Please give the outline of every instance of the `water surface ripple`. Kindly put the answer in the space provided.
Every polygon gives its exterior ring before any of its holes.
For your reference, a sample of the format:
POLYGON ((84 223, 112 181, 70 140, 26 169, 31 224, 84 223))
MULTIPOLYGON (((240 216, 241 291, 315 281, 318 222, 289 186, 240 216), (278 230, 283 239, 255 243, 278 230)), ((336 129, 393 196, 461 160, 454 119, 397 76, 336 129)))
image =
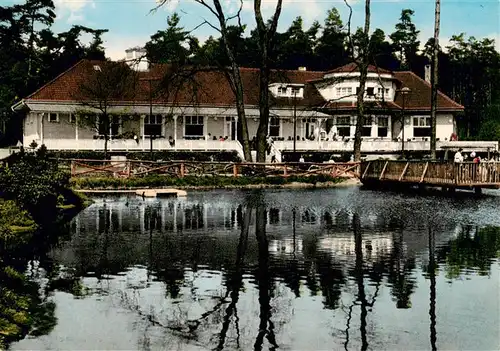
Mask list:
POLYGON ((148 350, 403 350, 495 350, 500 345, 499 312, 500 197, 494 191, 481 198, 470 196, 448 197, 376 192, 357 188, 340 188, 328 190, 227 191, 193 192, 185 199, 144 199, 133 197, 96 198, 96 203, 81 213, 70 223, 70 235, 48 254, 50 263, 42 264, 46 276, 70 277, 71 288, 53 288, 47 298, 55 303, 57 324, 46 336, 30 336, 12 345, 13 350, 128 350, 135 349, 148 350))

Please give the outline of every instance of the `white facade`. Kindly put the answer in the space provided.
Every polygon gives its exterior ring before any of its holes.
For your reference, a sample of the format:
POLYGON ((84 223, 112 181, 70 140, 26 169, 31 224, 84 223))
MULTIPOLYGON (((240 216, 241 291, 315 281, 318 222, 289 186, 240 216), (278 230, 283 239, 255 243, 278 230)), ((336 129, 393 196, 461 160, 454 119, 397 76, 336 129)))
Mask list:
MULTIPOLYGON (((277 107, 271 106, 268 134, 274 141, 272 151, 279 161, 283 151, 347 153, 352 152, 356 123, 356 103, 359 86, 359 72, 334 71, 323 74, 322 78, 311 81, 271 82, 269 89, 274 98, 285 102, 277 107), (319 109, 306 103, 314 89, 326 105, 338 103, 342 108, 323 107, 319 109)), ((155 150, 186 150, 199 151, 234 150, 243 158, 243 150, 240 142, 241 124, 234 106, 177 106, 137 103, 110 107, 108 112, 118 116, 114 125, 109 131, 110 138, 109 151, 119 151, 150 150, 151 144, 155 150)), ((362 139, 361 152, 368 154, 399 154, 403 149, 409 151, 427 151, 430 145, 430 112, 425 108, 408 108, 403 111, 396 102, 397 95, 401 88, 401 82, 391 73, 369 71, 364 98, 368 102, 382 102, 385 107, 365 116, 366 122, 362 129, 362 139)), ((44 144, 51 150, 102 150, 104 146, 103 133, 75 117, 83 107, 71 101, 28 100, 15 104, 14 109, 27 108, 28 112, 24 121, 24 146, 28 147, 34 142, 39 145, 44 144)), ((459 145, 449 140, 456 129, 454 112, 440 109, 437 114, 437 148, 449 149, 459 145)), ((245 109, 250 140, 256 135, 259 122, 259 106, 246 104, 245 109)), ((136 70, 148 70, 143 48, 128 49, 126 59, 134 64, 136 70)), ((470 146, 476 151, 498 151, 498 142, 479 142, 470 146)))

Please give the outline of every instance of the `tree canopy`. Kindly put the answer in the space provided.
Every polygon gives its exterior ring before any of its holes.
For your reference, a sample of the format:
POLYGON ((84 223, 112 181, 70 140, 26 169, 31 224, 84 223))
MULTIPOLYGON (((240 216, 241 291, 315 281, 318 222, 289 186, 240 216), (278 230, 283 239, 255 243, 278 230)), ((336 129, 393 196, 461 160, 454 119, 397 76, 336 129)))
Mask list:
POLYGON ((74 26, 67 31, 55 34, 51 29, 55 19, 55 8, 53 0, 27 0, 23 3, 10 6, 0 6, 0 71, 0 144, 14 144, 21 139, 21 118, 17 118, 10 108, 16 101, 28 95, 76 63, 83 58, 100 59, 105 59, 102 35, 108 31, 104 29, 94 29, 78 25, 74 26), (92 40, 87 44, 82 44, 81 39, 84 34, 91 34, 92 40))
MULTIPOLYGON (((21 137, 19 120, 10 110, 10 106, 22 97, 26 96, 83 58, 104 59, 103 37, 108 30, 75 25, 65 32, 55 33, 51 29, 55 17, 53 0, 27 0, 24 4, 0 7, 0 94, 0 144, 6 128, 10 137, 4 138, 3 143, 15 144, 21 137), (92 38, 88 44, 81 41, 84 35, 92 38)), ((308 70, 323 71, 335 68, 352 61, 355 51, 368 44, 369 63, 388 70, 411 70, 424 78, 425 65, 429 64, 432 38, 421 38, 421 33, 413 21, 415 13, 413 9, 402 9, 400 18, 392 33, 387 33, 378 27, 371 30, 367 41, 361 37, 362 32, 354 27, 349 34, 349 27, 341 17, 337 8, 333 7, 326 14, 323 22, 314 22, 307 28, 300 16, 294 19, 286 30, 275 33, 272 50, 268 52, 269 66, 273 69, 296 69, 304 66, 308 70)), ((461 138, 475 138, 481 135, 490 135, 491 125, 500 125, 500 117, 497 113, 500 102, 500 56, 492 39, 469 37, 463 32, 452 37, 448 46, 439 48, 439 89, 461 104, 465 106, 465 113, 457 118, 461 138)), ((165 28, 153 34, 145 44, 148 58, 153 62, 220 67, 230 67, 230 61, 227 55, 226 43, 239 67, 259 67, 259 37, 257 29, 250 30, 244 25, 227 22, 225 44, 220 37, 212 36, 201 42, 194 31, 184 28, 180 14, 175 13, 168 17, 165 28)))

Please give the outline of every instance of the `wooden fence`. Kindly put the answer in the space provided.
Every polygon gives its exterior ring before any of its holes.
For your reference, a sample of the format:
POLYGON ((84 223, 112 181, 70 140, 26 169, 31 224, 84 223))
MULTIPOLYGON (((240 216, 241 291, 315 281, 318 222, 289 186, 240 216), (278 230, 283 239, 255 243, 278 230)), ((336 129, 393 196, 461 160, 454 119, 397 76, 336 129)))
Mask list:
POLYGON ((361 166, 361 181, 375 181, 385 182, 390 181, 433 185, 442 186, 467 187, 500 187, 500 162, 472 163, 473 162, 454 163, 415 161, 395 161, 375 160, 377 161, 364 162, 361 166))
POLYGON ((176 161, 160 162, 132 160, 121 161, 107 160, 70 159, 71 177, 112 177, 121 178, 140 177, 153 174, 176 177, 193 176, 229 176, 233 177, 242 176, 281 176, 286 177, 290 176, 327 175, 334 177, 359 177, 359 163, 354 162, 342 163, 252 163, 176 161))

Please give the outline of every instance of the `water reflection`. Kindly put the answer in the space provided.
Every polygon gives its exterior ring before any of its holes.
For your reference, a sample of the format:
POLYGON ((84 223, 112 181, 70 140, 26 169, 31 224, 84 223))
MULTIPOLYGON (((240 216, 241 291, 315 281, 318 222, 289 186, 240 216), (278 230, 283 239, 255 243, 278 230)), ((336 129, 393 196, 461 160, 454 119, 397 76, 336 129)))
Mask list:
POLYGON ((498 266, 493 265, 500 248, 499 228, 480 225, 464 225, 451 216, 439 216, 439 211, 463 214, 450 203, 433 204, 424 198, 420 204, 393 198, 391 207, 372 193, 359 194, 347 189, 346 193, 327 191, 306 192, 200 193, 183 200, 102 199, 74 219, 71 240, 51 252, 51 259, 59 265, 70 268, 89 292, 84 299, 90 312, 55 295, 54 300, 61 311, 75 310, 97 323, 111 318, 118 325, 133 331, 128 339, 108 325, 100 328, 84 325, 78 330, 92 342, 82 346, 67 325, 74 323, 73 315, 60 312, 58 326, 46 339, 29 339, 17 344, 16 349, 66 348, 193 349, 330 349, 410 349, 465 348, 469 346, 488 348, 499 341, 493 328, 498 325, 498 316, 491 310, 468 305, 456 297, 458 293, 473 300, 496 301, 493 292, 498 282, 498 266), (457 336, 453 321, 464 315, 471 321, 468 329, 457 336), (467 284, 447 289, 446 284, 467 276, 467 284), (492 332, 485 338, 477 337, 487 324, 492 332), (108 341, 95 337, 106 334, 108 341), (437 213, 438 221, 428 216, 437 213))

